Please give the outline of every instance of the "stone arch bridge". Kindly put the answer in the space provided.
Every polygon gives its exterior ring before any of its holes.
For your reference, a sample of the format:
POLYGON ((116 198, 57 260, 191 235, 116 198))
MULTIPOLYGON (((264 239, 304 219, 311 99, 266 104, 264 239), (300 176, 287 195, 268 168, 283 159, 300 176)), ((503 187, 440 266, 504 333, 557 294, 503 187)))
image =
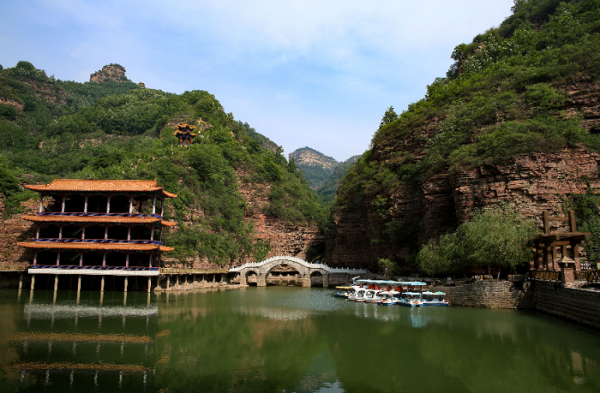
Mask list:
POLYGON ((247 285, 247 278, 250 273, 255 273, 257 277, 257 286, 262 287, 267 287, 267 277, 271 270, 277 266, 286 265, 293 267, 299 272, 302 280, 303 287, 311 287, 311 276, 316 272, 320 273, 323 277, 323 287, 329 287, 329 276, 332 274, 344 274, 348 275, 357 274, 365 274, 369 272, 364 269, 336 268, 332 268, 324 264, 311 263, 293 256, 276 256, 257 263, 248 263, 229 270, 231 272, 240 272, 240 285, 247 285))

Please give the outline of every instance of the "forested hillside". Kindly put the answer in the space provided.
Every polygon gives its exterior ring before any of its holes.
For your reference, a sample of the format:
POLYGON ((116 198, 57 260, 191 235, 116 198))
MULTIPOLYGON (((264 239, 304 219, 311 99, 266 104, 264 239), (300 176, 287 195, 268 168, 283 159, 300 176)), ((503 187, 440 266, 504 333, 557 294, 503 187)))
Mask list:
MULTIPOLYGON (((322 220, 324 213, 300 172, 283 157, 281 148, 265 148, 257 141, 261 136, 246 123, 235 120, 232 113, 227 113, 217 99, 207 91, 195 90, 178 95, 151 89, 142 89, 132 82, 116 83, 81 83, 56 80, 26 61, 21 61, 15 67, 0 69, 0 191, 6 202, 5 218, 19 211, 19 202, 34 196, 28 191, 23 191, 22 184, 48 182, 55 178, 116 179, 156 179, 167 190, 178 194, 167 210, 170 217, 178 222, 177 229, 166 236, 166 244, 176 247, 174 256, 182 260, 197 259, 220 264, 248 259, 259 260, 270 252, 269 242, 256 241, 257 233, 252 223, 245 215, 247 202, 240 193, 241 182, 251 189, 264 192, 267 200, 266 214, 282 223, 309 225, 322 220), (171 126, 180 122, 195 124, 201 131, 190 148, 178 146, 171 126)), ((274 143, 263 137, 267 147, 274 143)))
POLYGON ((324 205, 328 207, 332 204, 335 198, 339 184, 340 184, 341 180, 352 166, 359 158, 360 156, 357 155, 350 158, 343 162, 339 163, 325 181, 320 185, 316 191, 319 201, 324 205))
POLYGON ((353 258, 375 264, 376 258, 390 258, 409 270, 421 245, 453 230, 462 222, 468 220, 474 208, 510 203, 526 216, 538 220, 544 209, 562 215, 563 201, 587 190, 593 194, 599 191, 597 163, 600 149, 600 0, 516 0, 512 14, 497 28, 493 28, 475 37, 471 43, 458 45, 451 56, 455 61, 445 77, 438 78, 429 86, 423 99, 410 105, 395 121, 381 127, 373 138, 371 147, 350 170, 342 181, 334 207, 335 228, 331 232, 328 254, 330 264, 353 258))

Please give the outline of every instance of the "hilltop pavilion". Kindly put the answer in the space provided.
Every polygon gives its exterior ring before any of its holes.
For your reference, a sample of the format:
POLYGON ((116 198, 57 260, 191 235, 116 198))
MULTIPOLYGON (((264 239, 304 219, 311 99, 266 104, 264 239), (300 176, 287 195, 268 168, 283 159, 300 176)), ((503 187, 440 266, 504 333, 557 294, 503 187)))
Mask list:
POLYGON ((130 180, 86 180, 56 179, 48 185, 24 185, 29 189, 40 193, 39 212, 35 215, 27 215, 22 218, 37 224, 35 239, 17 244, 34 251, 33 263, 27 272, 32 275, 32 290, 35 284, 35 275, 55 275, 55 290, 60 275, 75 275, 79 277, 78 289, 80 289, 82 276, 92 276, 91 285, 94 276, 101 276, 100 289, 104 291, 104 276, 123 277, 123 289, 127 291, 128 277, 148 277, 148 292, 152 286, 152 277, 159 277, 161 253, 174 250, 161 244, 163 227, 176 225, 163 219, 166 198, 173 198, 177 196, 164 190, 156 181, 130 180), (55 203, 47 203, 46 197, 51 197, 55 203))

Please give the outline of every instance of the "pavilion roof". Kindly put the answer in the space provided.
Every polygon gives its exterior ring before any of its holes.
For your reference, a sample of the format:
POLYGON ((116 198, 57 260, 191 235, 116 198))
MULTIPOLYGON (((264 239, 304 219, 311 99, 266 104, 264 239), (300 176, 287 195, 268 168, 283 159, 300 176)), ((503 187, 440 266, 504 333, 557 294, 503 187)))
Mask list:
POLYGON ((24 215, 22 219, 34 222, 59 223, 90 223, 99 224, 108 223, 135 224, 151 224, 160 223, 164 226, 176 226, 175 222, 164 221, 159 218, 153 217, 143 217, 101 216, 70 216, 48 215, 24 215))
POLYGON ((50 184, 40 185, 26 185, 24 187, 34 191, 43 192, 148 192, 148 193, 161 191, 163 196, 173 198, 178 195, 165 191, 162 187, 158 185, 156 180, 91 180, 69 179, 55 179, 50 184))
POLYGON ((21 242, 17 244, 22 247, 36 249, 76 250, 92 250, 115 251, 153 251, 157 250, 163 252, 173 251, 175 248, 154 244, 117 243, 107 243, 61 242, 21 242))

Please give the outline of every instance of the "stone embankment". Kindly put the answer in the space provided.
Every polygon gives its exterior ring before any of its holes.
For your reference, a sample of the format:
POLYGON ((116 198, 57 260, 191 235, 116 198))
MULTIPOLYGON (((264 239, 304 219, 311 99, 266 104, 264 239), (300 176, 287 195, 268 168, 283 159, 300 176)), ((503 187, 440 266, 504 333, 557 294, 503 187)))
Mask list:
POLYGON ((541 281, 534 281, 530 290, 532 292, 530 308, 573 322, 596 329, 600 329, 600 291, 589 289, 577 288, 569 287, 557 282, 541 281))
POLYGON ((229 284, 225 282, 211 282, 199 281, 197 282, 191 282, 172 285, 167 289, 164 285, 155 287, 153 292, 172 292, 189 291, 198 289, 217 288, 230 288, 228 289, 237 288, 241 287, 238 285, 229 284))
POLYGON ((446 298, 453 306, 461 306, 506 309, 525 309, 539 311, 566 320, 596 329, 600 329, 600 291, 591 289, 580 288, 553 281, 534 280, 521 283, 514 283, 507 281, 478 281, 458 286, 433 286, 428 289, 433 292, 440 291, 446 293, 446 298))
POLYGON ((507 281, 476 281, 468 284, 457 286, 434 286, 429 289, 432 292, 440 291, 446 293, 446 298, 452 305, 461 306, 489 308, 512 309, 525 309, 530 308, 531 300, 531 294, 529 290, 529 283, 525 282, 521 288, 517 288, 514 283, 507 281))

